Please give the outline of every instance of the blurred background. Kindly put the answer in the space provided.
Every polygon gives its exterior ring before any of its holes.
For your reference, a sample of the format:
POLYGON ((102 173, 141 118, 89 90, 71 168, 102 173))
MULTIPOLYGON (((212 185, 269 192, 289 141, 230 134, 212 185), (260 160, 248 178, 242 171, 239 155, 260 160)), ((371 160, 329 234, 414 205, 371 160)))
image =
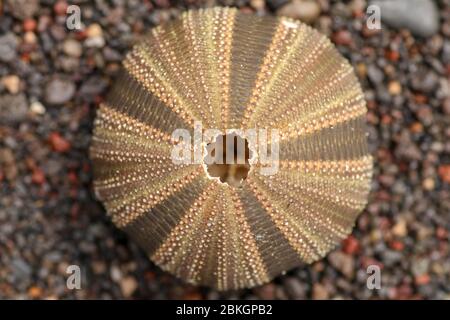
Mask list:
POLYGON ((450 0, 390 0, 386 1, 282 0, 193 0, 181 1, 159 0, 77 0, 0 0, 0 299, 107 299, 130 298, 159 299, 206 299, 229 298, 264 299, 450 299, 450 83, 450 0), (150 28, 176 17, 189 8, 217 6, 237 6, 242 11, 265 15, 283 15, 302 20, 329 36, 339 50, 353 65, 364 90, 368 107, 369 144, 376 165, 369 204, 358 220, 354 231, 338 248, 321 261, 295 269, 265 285, 254 289, 223 293, 188 285, 155 267, 138 247, 111 223, 93 194, 91 168, 88 152, 95 110, 104 98, 126 52, 150 28), (66 268, 70 265, 79 265, 82 271, 81 290, 68 290, 66 268), (366 7, 375 3, 381 10, 381 30, 367 28, 366 7), (369 290, 366 285, 368 265, 378 265, 381 271, 381 290, 369 290), (81 12, 81 30, 68 30, 67 25, 67 7, 76 4, 81 12))

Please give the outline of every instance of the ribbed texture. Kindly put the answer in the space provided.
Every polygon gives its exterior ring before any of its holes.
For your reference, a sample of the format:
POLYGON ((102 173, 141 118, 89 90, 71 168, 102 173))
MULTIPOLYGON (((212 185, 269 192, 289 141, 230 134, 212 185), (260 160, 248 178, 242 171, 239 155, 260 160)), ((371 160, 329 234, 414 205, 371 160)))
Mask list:
POLYGON ((95 173, 94 188, 115 224, 129 233, 143 248, 157 265, 191 283, 206 285, 223 290, 250 287, 270 281, 274 277, 304 262, 310 263, 323 257, 351 232, 356 218, 366 204, 372 171, 372 161, 367 149, 365 121, 366 107, 359 84, 350 65, 337 51, 328 39, 304 24, 285 18, 259 17, 243 14, 234 9, 214 9, 185 12, 180 19, 154 29, 145 40, 131 51, 124 62, 124 69, 107 100, 98 110, 91 152, 95 173), (179 165, 172 162, 171 152, 176 143, 170 136, 175 129, 185 128, 193 132, 194 121, 201 121, 204 128, 231 129, 262 128, 280 130, 279 172, 268 177, 260 173, 261 164, 253 164, 247 178, 237 188, 210 178, 201 164, 179 165))

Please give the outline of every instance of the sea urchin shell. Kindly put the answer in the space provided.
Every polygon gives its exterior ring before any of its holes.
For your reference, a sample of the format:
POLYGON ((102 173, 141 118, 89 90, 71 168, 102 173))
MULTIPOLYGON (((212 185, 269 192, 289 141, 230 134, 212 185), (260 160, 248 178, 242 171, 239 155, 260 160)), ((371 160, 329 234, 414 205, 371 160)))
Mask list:
MULTIPOLYGON (((105 103, 101 103, 96 120, 91 155, 94 164, 95 190, 115 224, 124 230, 143 247, 153 261, 162 268, 192 283, 206 285, 223 290, 250 287, 267 282, 276 276, 304 262, 310 263, 321 258, 351 232, 356 218, 366 204, 372 171, 372 159, 368 153, 365 122, 366 106, 360 86, 349 63, 341 56, 328 39, 306 25, 286 18, 260 17, 241 13, 234 9, 215 8, 184 13, 181 18, 152 30, 148 36, 130 52, 124 62, 124 68, 105 103), (208 167, 200 163, 176 164, 171 156, 172 148, 179 143, 171 136, 176 129, 184 129, 193 134, 196 121, 201 122, 203 128, 232 129, 262 128, 279 131, 277 174, 261 175, 261 163, 246 161, 241 178, 229 179, 243 168, 228 166, 208 167)), ((257 150, 255 146, 247 142, 250 150, 257 150)))

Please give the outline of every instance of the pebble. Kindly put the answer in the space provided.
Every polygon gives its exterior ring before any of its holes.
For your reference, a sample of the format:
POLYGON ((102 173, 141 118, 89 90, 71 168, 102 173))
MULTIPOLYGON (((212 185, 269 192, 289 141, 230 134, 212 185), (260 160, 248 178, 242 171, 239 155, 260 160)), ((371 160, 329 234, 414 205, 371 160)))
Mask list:
POLYGON ((388 85, 388 90, 391 95, 400 95, 402 91, 402 87, 400 83, 397 81, 390 81, 388 85))
MULTIPOLYGON (((6 0, 6 4, 9 8, 13 16, 17 18, 22 20, 34 16, 39 9, 39 0, 6 0)), ((0 3, 0 8, 1 6, 1 1, 0 3)))
POLYGON ((273 283, 269 283, 262 286, 255 288, 254 291, 255 295, 257 295, 260 299, 267 300, 271 300, 275 298, 276 287, 275 286, 273 283))
POLYGON ((412 34, 423 37, 430 37, 438 31, 439 27, 439 14, 435 3, 431 0, 372 0, 369 4, 379 6, 381 13, 381 21, 394 28, 406 28, 410 30, 412 34))
POLYGON ((110 275, 112 280, 116 282, 120 282, 122 278, 122 273, 119 267, 115 265, 112 265, 110 269, 110 275))
POLYGON ((86 36, 90 38, 101 36, 103 36, 103 31, 100 25, 96 23, 93 23, 88 26, 86 30, 86 36))
POLYGON ((42 185, 45 181, 45 175, 43 171, 41 169, 37 168, 33 170, 31 178, 32 183, 39 185, 42 185))
POLYGON ((358 63, 356 66, 356 72, 358 76, 362 79, 366 77, 367 75, 367 66, 363 63, 358 63))
POLYGON ((15 124, 22 121, 26 119, 27 114, 28 110, 28 103, 25 95, 21 93, 13 95, 12 94, 0 95, 0 124, 4 123, 7 124, 15 124))
POLYGON ((325 286, 319 283, 315 283, 313 286, 312 294, 312 298, 315 300, 325 300, 329 299, 329 295, 328 290, 325 286))
POLYGON ((68 39, 64 41, 63 46, 63 50, 65 54, 72 57, 79 58, 82 54, 82 45, 77 40, 73 39, 68 39))
POLYGON ((42 297, 42 293, 43 293, 41 288, 36 286, 33 286, 29 288, 27 292, 30 298, 33 299, 38 299, 42 297))
POLYGON ((18 171, 14 154, 11 149, 7 148, 1 148, 0 151, 0 171, 3 171, 7 180, 11 181, 11 182, 15 180, 17 176, 18 172, 18 171))
POLYGON ((66 152, 70 150, 71 146, 70 142, 63 138, 59 133, 55 132, 52 132, 49 137, 49 141, 54 151, 62 153, 66 152))
POLYGON ((306 291, 304 286, 300 281, 299 279, 291 277, 285 279, 284 284, 286 290, 288 294, 291 299, 305 299, 306 291))
POLYGON ((432 124, 433 122, 433 113, 432 109, 428 106, 426 105, 422 105, 424 106, 420 106, 417 111, 417 117, 422 120, 421 121, 423 124, 428 126, 432 124))
POLYGON ((445 43, 444 41, 441 57, 442 55, 442 62, 448 64, 450 63, 450 41, 446 41, 445 43))
POLYGON ((17 54, 16 50, 17 48, 18 42, 16 36, 12 33, 6 33, 5 35, 1 35, 0 38, 0 61, 7 62, 9 62, 15 59, 17 54))
POLYGON ((373 66, 372 64, 368 66, 367 71, 367 75, 370 81, 374 84, 378 84, 382 83, 384 79, 384 72, 374 65, 373 66))
POLYGON ((84 43, 85 43, 86 46, 92 48, 101 48, 105 45, 105 41, 103 37, 95 37, 91 38, 87 38, 84 43))
POLYGON ((94 273, 94 274, 99 275, 103 274, 107 271, 107 267, 105 263, 102 261, 94 261, 92 264, 92 269, 94 273))
POLYGON ((434 72, 430 71, 426 71, 425 69, 422 69, 410 75, 410 82, 411 86, 414 90, 419 91, 425 93, 431 93, 435 91, 436 90, 439 83, 439 78, 434 72))
POLYGON ((3 77, 1 82, 5 87, 11 94, 16 94, 19 92, 20 86, 20 80, 18 76, 16 75, 9 75, 4 77, 3 77))
POLYGON ((265 5, 265 1, 263 0, 250 0, 250 3, 251 7, 258 11, 260 11, 264 9, 265 5))
POLYGON ((391 241, 389 244, 392 249, 398 251, 403 251, 405 246, 403 242, 395 240, 396 241, 391 241))
POLYGON ((435 189, 435 183, 434 179, 430 178, 427 178, 423 180, 422 185, 423 188, 428 191, 431 191, 435 189))
POLYGON ((328 255, 328 259, 331 265, 339 271, 349 279, 353 278, 354 274, 354 261, 352 257, 352 256, 346 254, 340 251, 334 251, 328 255))
POLYGON ((41 102, 37 101, 33 101, 30 105, 30 111, 34 114, 39 115, 43 115, 46 111, 45 107, 44 106, 41 102))
POLYGON ((3 149, 0 149, 0 162, 1 164, 10 165, 14 163, 15 161, 14 157, 14 153, 10 150, 12 149, 5 148, 1 148, 3 149))
POLYGON ((27 44, 33 45, 37 43, 37 38, 35 33, 31 31, 29 31, 24 34, 24 42, 27 44))
POLYGON ((450 184, 450 164, 446 165, 443 165, 439 166, 438 172, 441 179, 443 181, 450 184))
POLYGON ((101 48, 105 45, 105 41, 103 35, 103 31, 100 25, 96 23, 90 25, 89 26, 86 30, 86 34, 87 38, 85 41, 86 46, 89 47, 101 48))
POLYGON ((420 276, 427 273, 430 265, 429 260, 422 258, 413 258, 412 261, 411 270, 413 275, 418 276, 420 276))
POLYGON ((444 101, 442 105, 443 112, 448 115, 450 115, 450 97, 447 97, 444 101))
POLYGON ((294 0, 286 4, 277 10, 277 15, 282 16, 289 17, 294 19, 298 19, 306 23, 311 23, 315 21, 320 15, 321 9, 319 5, 316 1, 306 0, 294 0))
POLYGON ((388 267, 391 267, 400 262, 404 257, 402 253, 400 252, 388 249, 383 249, 383 250, 381 253, 382 260, 384 265, 388 267))
POLYGON ((348 254, 354 254, 358 252, 360 248, 360 246, 358 240, 352 235, 350 235, 344 240, 342 244, 343 248, 343 251, 348 254))
POLYGON ((409 160, 421 160, 422 156, 421 151, 414 142, 413 142, 411 137, 407 130, 403 130, 400 134, 398 138, 397 147, 395 148, 395 152, 396 156, 402 158, 400 159, 409 160))
POLYGON ((367 3, 366 0, 352 0, 349 5, 351 10, 354 15, 358 15, 364 13, 367 7, 367 3))
POLYGON ((59 0, 54 4, 53 8, 56 15, 61 16, 66 15, 68 6, 68 3, 64 0, 59 0))
POLYGON ((26 261, 21 258, 16 258, 11 261, 11 263, 14 271, 17 276, 23 277, 27 277, 31 275, 32 271, 31 267, 30 266, 26 261))
POLYGON ((416 276, 415 279, 415 284, 419 286, 426 285, 430 282, 431 278, 430 278, 429 274, 421 274, 423 275, 416 276))
POLYGON ((36 20, 31 18, 26 18, 23 23, 23 27, 25 32, 34 31, 36 29, 37 25, 37 24, 36 20))
POLYGON ((120 280, 120 286, 122 293, 125 298, 127 298, 131 297, 133 293, 134 293, 138 286, 138 284, 135 278, 131 276, 126 276, 120 280))
POLYGON ((401 218, 399 218, 397 223, 396 223, 392 229, 393 234, 399 237, 405 237, 407 234, 408 233, 407 228, 407 224, 405 220, 401 218))
POLYGON ((69 101, 74 96, 76 88, 74 83, 66 79, 56 78, 47 83, 45 90, 45 101, 50 104, 56 105, 63 104, 69 101))

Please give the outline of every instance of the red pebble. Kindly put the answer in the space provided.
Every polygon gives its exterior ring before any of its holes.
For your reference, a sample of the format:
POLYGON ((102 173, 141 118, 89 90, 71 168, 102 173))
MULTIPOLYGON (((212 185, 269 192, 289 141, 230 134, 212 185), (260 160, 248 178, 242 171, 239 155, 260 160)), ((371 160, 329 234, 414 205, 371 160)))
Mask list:
POLYGON ((415 277, 415 281, 416 285, 425 285, 429 283, 430 281, 431 280, 429 275, 427 274, 423 274, 415 277))
POLYGON ((450 165, 441 165, 438 170, 439 175, 441 179, 445 182, 450 183, 450 165))
POLYGON ((343 242, 343 250, 345 253, 353 255, 354 254, 358 252, 360 247, 357 239, 351 235, 350 234, 343 242))
POLYGON ((28 53, 23 53, 20 57, 21 60, 27 63, 30 61, 30 54, 28 53))
POLYGON ((70 150, 71 146, 69 142, 65 139, 58 133, 56 132, 52 132, 49 137, 49 141, 54 151, 59 152, 66 152, 70 150))
POLYGON ((389 50, 385 53, 385 57, 389 60, 393 62, 395 62, 399 60, 400 56, 399 52, 397 51, 389 50))
POLYGON ((446 240, 447 238, 447 231, 446 229, 442 227, 438 227, 436 231, 436 235, 438 238, 442 240, 446 240))
POLYGON ((81 41, 87 38, 87 34, 86 30, 80 30, 76 32, 75 33, 75 38, 80 41, 81 41))
POLYGON ((381 120, 382 124, 387 125, 391 124, 392 122, 392 117, 389 115, 386 114, 382 116, 381 120))
POLYGON ((415 102, 421 104, 426 104, 428 101, 428 97, 426 95, 416 94, 413 97, 415 102))
POLYGON ((42 185, 45 181, 45 177, 44 172, 39 168, 37 168, 33 170, 32 176, 31 178, 33 183, 38 185, 42 185))
POLYGON ((402 251, 404 248, 404 244, 400 241, 393 241, 390 243, 390 247, 394 250, 398 251, 402 251))
POLYGON ((37 24, 36 20, 35 20, 31 18, 27 18, 29 19, 25 19, 23 23, 23 28, 25 32, 34 31, 36 28, 37 24))
POLYGON ((54 6, 54 10, 56 14, 57 15, 61 16, 66 15, 66 13, 68 5, 66 1, 57 1, 54 6))
POLYGON ((75 172, 72 171, 68 173, 68 180, 73 184, 77 184, 78 182, 78 178, 75 172))

